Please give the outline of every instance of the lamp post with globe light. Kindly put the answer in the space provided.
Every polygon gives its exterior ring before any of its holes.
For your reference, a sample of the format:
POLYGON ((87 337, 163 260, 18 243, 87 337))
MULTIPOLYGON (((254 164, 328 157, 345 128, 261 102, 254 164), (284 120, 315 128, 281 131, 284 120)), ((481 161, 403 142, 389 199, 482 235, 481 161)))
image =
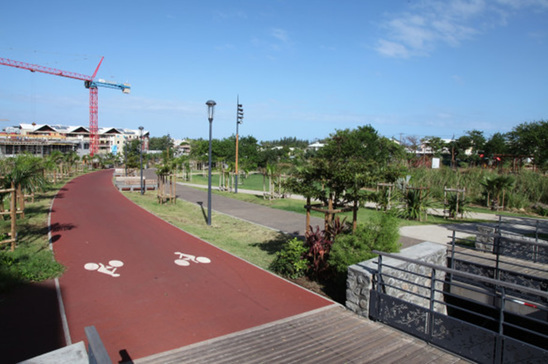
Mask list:
POLYGON ((210 226, 211 224, 211 192, 212 160, 212 125, 214 114, 214 109, 216 102, 212 100, 207 100, 206 104, 208 108, 209 132, 209 142, 208 165, 208 204, 207 225, 210 226))

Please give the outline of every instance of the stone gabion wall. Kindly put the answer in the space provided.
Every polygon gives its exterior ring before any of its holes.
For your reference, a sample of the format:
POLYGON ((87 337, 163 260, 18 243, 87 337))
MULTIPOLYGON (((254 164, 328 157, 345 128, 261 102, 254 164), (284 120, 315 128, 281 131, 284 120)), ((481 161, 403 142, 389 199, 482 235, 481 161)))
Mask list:
MULTIPOLYGON (((382 263, 399 269, 391 269, 383 266, 383 272, 398 278, 390 278, 388 283, 402 289, 388 288, 385 293, 429 309, 429 299, 422 298, 414 294, 430 297, 429 289, 421 288, 416 285, 430 286, 430 279, 418 276, 414 273, 430 277, 431 269, 421 265, 409 263, 400 260, 389 258, 384 258, 382 263), (416 283, 417 285, 401 281, 400 279, 416 283)), ((378 270, 377 257, 370 260, 353 265, 348 268, 346 299, 346 307, 350 310, 365 317, 369 317, 370 292, 374 275, 378 270)), ((429 242, 425 242, 403 250, 399 254, 409 258, 422 261, 436 265, 446 266, 446 246, 429 242)), ((444 271, 436 271, 436 278, 441 281, 436 282, 436 300, 443 301, 442 291, 445 275, 444 271)), ((439 312, 445 313, 445 305, 435 304, 434 309, 439 312)))
POLYGON ((537 239, 519 234, 507 232, 496 233, 496 228, 487 226, 477 226, 478 231, 475 242, 476 249, 486 252, 494 253, 495 249, 495 237, 499 236, 500 250, 500 255, 542 263, 548 263, 548 241, 541 239, 537 239))

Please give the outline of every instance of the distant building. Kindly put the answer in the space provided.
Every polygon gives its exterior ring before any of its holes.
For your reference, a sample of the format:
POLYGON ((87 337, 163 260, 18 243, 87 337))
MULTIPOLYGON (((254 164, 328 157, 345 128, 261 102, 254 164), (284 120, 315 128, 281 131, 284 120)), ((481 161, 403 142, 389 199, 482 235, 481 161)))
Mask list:
MULTIPOLYGON (((0 132, 0 157, 7 157, 27 152, 36 155, 44 156, 51 154, 52 151, 58 150, 64 153, 75 151, 81 156, 90 154, 90 135, 89 128, 84 126, 72 126, 40 124, 32 124, 20 124, 19 126, 9 127, 0 132)), ((123 154, 124 144, 134 139, 138 139, 141 135, 141 131, 137 130, 116 128, 99 128, 98 132, 99 140, 99 146, 98 155, 111 153, 116 154, 123 154)), ((144 150, 148 150, 149 131, 143 131, 143 146, 144 150)))
POLYGON ((191 146, 190 141, 186 140, 187 139, 183 139, 181 140, 175 140, 173 141, 174 145, 175 153, 176 156, 187 155, 189 155, 191 151, 191 146))
POLYGON ((307 146, 309 147, 305 148, 308 150, 316 151, 323 147, 324 147, 325 144, 318 141, 315 142, 307 146))

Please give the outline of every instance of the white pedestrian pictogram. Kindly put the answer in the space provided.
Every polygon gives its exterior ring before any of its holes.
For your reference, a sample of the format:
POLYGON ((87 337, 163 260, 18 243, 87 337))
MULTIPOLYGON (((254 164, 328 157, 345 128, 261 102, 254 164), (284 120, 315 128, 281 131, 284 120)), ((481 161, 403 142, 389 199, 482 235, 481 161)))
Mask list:
POLYGON ((108 265, 105 265, 101 263, 86 263, 84 266, 85 269, 91 271, 95 271, 109 275, 113 277, 118 277, 121 275, 117 273, 115 273, 117 268, 121 267, 125 264, 121 261, 117 260, 110 260, 108 265))
POLYGON ((179 252, 175 252, 176 255, 179 255, 179 259, 177 259, 174 261, 176 265, 183 266, 189 266, 190 262, 207 264, 211 262, 210 258, 204 257, 197 257, 193 255, 186 254, 179 252))

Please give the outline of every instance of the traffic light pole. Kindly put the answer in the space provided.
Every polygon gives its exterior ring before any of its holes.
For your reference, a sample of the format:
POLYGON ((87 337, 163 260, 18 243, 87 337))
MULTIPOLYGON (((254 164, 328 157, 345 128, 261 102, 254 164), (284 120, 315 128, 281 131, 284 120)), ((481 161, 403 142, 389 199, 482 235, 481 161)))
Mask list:
POLYGON ((235 159, 235 192, 237 195, 238 191, 238 177, 239 173, 238 169, 239 153, 239 124, 243 122, 243 105, 239 103, 239 97, 238 95, 237 102, 237 113, 236 134, 236 138, 235 159))

